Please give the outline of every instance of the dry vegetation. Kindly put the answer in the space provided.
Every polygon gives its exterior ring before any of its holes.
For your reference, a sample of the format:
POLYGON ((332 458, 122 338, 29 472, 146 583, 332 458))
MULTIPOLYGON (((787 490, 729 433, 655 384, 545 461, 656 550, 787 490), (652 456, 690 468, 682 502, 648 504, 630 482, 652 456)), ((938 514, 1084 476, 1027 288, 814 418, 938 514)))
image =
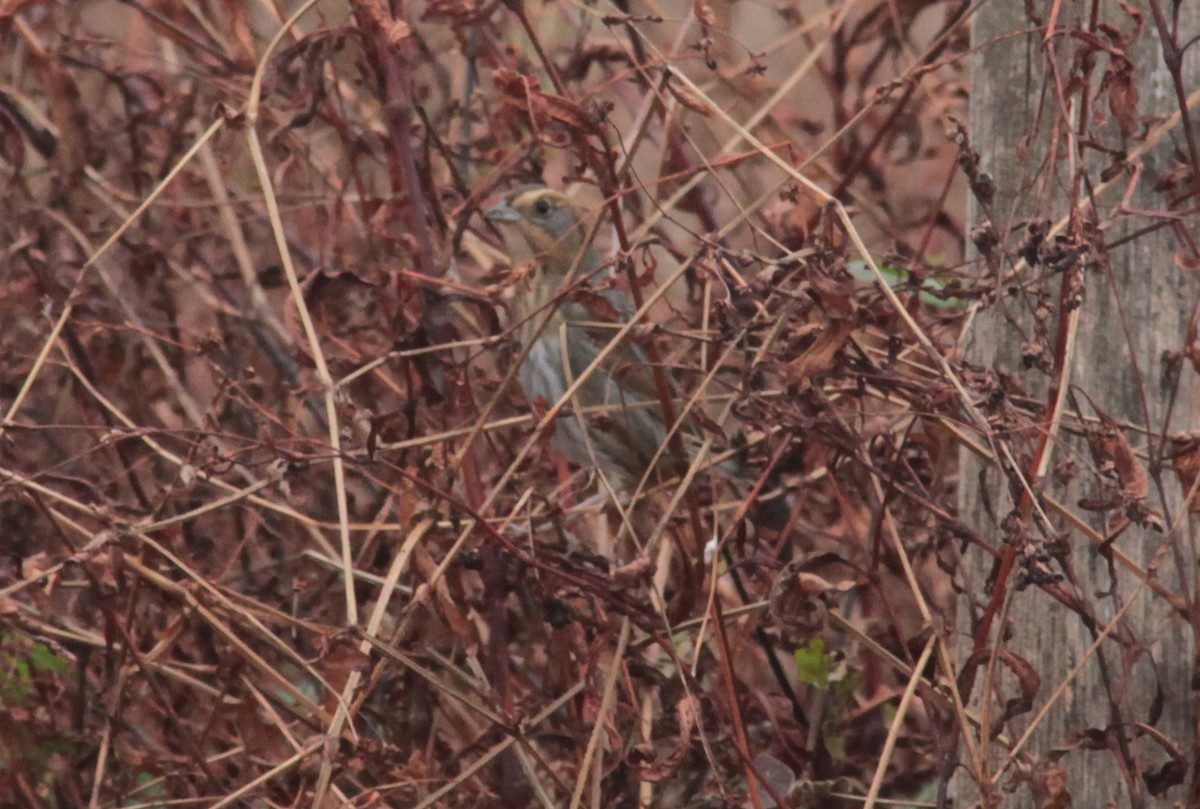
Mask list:
MULTIPOLYGON (((1179 462, 1182 482, 1153 468, 1156 495, 1195 489, 1195 449, 1183 439, 1134 449, 1116 420, 1019 396, 1021 381, 970 363, 961 348, 972 317, 1001 300, 1021 271, 1041 325, 1024 337, 1025 374, 1056 374, 1073 298, 1039 293, 1101 271, 1105 250, 1093 217, 1008 233, 966 221, 966 197, 992 198, 965 129, 970 5, 955 0, 761 3, 398 2, 0 1, 0 251, 0 536, 0 804, 32 807, 215 806, 661 807, 858 805, 866 795, 940 803, 956 770, 985 777, 959 740, 982 733, 974 710, 1000 605, 993 591, 1072 585, 1060 535, 1038 522, 1023 471, 1041 468, 1043 426, 1066 418, 1096 446, 1071 474, 1109 483, 1091 504, 1104 533, 1171 520, 1151 495, 1145 455, 1179 462), (512 270, 479 210, 502 189, 531 180, 574 189, 602 224, 595 242, 611 259, 613 283, 646 304, 624 337, 649 347, 690 396, 717 443, 744 439, 754 489, 737 493, 701 470, 689 486, 666 480, 629 508, 632 537, 611 502, 597 513, 594 481, 553 454, 546 404, 524 402, 511 370, 520 351, 507 329, 512 270), (1002 461, 1015 498, 1005 535, 956 516, 962 447, 1002 461), (961 576, 963 554, 997 558, 990 582, 961 576), (789 514, 769 521, 753 493, 771 490, 789 514), (972 608, 959 636, 953 602, 964 586, 972 608), (962 639, 980 649, 954 688, 962 639), (971 234, 985 257, 966 261, 971 234)), ((1121 124, 1128 146, 1171 129, 1184 145, 1178 165, 1161 176, 1161 212, 1104 211, 1179 233, 1179 262, 1197 262, 1175 211, 1193 204, 1194 166, 1178 121, 1140 121, 1119 37, 1076 38, 1073 76, 1091 79, 1099 125, 1121 124)), ((1011 744, 1028 722, 1031 704, 996 693, 991 744, 1011 744)), ((1157 796, 1185 778, 1188 740, 1174 739, 1180 754, 1148 784, 1157 796)), ((1154 582, 1188 633, 1189 587, 1154 582)), ((1005 652, 1000 661, 1028 690, 1038 663, 1005 652)), ((1113 31, 1158 37, 1122 9, 1109 9, 1113 31)), ((1024 757, 1000 784, 1021 784, 1036 763, 1024 757)), ((1137 182, 1116 155, 1104 179, 1137 182)), ((1180 334, 1180 374, 1200 364, 1180 334)), ((1061 800, 1043 769, 1034 791, 1061 800)), ((1144 764, 1128 760, 1120 770, 1140 784, 1144 764)))

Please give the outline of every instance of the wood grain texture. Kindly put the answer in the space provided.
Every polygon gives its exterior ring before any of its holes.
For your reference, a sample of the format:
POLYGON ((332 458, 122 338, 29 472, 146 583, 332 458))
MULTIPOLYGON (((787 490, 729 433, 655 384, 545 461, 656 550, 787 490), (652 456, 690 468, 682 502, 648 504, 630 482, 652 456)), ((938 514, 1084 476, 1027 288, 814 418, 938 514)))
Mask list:
MULTIPOLYGON (((1131 599, 1125 618, 1100 648, 1103 665, 1094 656, 1052 708, 1023 751, 1020 769, 1058 761, 1074 806, 1165 806, 1188 800, 1195 773, 1158 799, 1150 794, 1140 771, 1157 771, 1170 757, 1137 730, 1134 723, 1152 723, 1157 698, 1162 716, 1153 726, 1179 745, 1191 768, 1196 717, 1192 691, 1195 625, 1126 570, 1111 578, 1109 564, 1091 540, 1059 515, 1051 514, 1055 530, 1063 533, 1079 587, 1060 582, 1062 592, 1094 609, 1096 628, 1035 583, 1011 594, 1007 621, 993 623, 987 646, 1012 651, 1030 663, 1042 680, 1031 710, 1006 725, 1005 735, 1020 735, 1092 645, 1097 635, 1131 599), (1077 744, 1080 734, 1108 730, 1110 747, 1121 730, 1136 761, 1132 789, 1120 772, 1119 755, 1108 749, 1085 751, 1077 744)), ((1070 390, 1083 393, 1061 410, 1065 425, 1098 415, 1090 402, 1111 417, 1134 426, 1123 432, 1151 477, 1147 502, 1168 524, 1164 534, 1133 524, 1113 544, 1142 568, 1153 568, 1166 588, 1185 596, 1195 593, 1195 522, 1184 519, 1174 532, 1182 492, 1168 461, 1156 480, 1147 458, 1170 451, 1161 447, 1163 434, 1198 430, 1199 375, 1185 361, 1175 390, 1162 358, 1183 348, 1200 292, 1200 277, 1172 261, 1180 243, 1166 228, 1119 245, 1083 273, 1084 292, 1067 364, 1070 390)), ((1069 74, 1080 43, 1068 33, 1087 26, 1092 3, 1063 2, 1054 18, 1051 2, 1028 3, 1044 18, 1040 30, 1017 2, 989 2, 973 20, 975 58, 969 136, 996 184, 996 199, 987 211, 974 202, 967 221, 975 228, 987 219, 1011 248, 1021 241, 1025 219, 1045 217, 1058 222, 1087 191, 1076 187, 1075 164, 1097 185, 1110 158, 1092 149, 1078 163, 1065 157, 1070 147, 1060 124, 1078 111, 1062 109, 1048 65, 1057 64, 1059 78, 1069 74), (1061 34, 1043 42, 1052 20, 1061 34)), ((998 304, 980 313, 964 342, 969 362, 1014 376, 1034 403, 1020 429, 1003 434, 1027 474, 1041 434, 1038 419, 1050 405, 1054 374, 1022 366, 1022 348, 1035 341, 1038 294, 1051 307, 1045 343, 1055 352, 1063 275, 1037 266, 1006 282, 998 304)), ((1049 473, 1033 486, 1103 533, 1106 515, 1081 509, 1078 502, 1097 493, 1099 474, 1085 440, 1063 431, 1050 444, 1049 473), (1052 472, 1072 462, 1078 473, 1065 485, 1052 472)), ((995 549, 1007 542, 1001 523, 1019 504, 999 468, 965 452, 960 497, 962 516, 995 549)), ((1152 127, 1179 108, 1147 1, 1139 2, 1146 23, 1131 50, 1140 124, 1152 127)), ((1141 209, 1163 209, 1164 197, 1150 190, 1187 147, 1178 126, 1137 161, 1144 174, 1129 205, 1141 209)), ((970 652, 977 619, 986 606, 993 559, 973 547, 967 554, 970 596, 959 604, 960 666, 970 652)), ((1095 214, 1109 246, 1155 221, 1148 216, 1111 216, 1127 188, 1128 173, 1098 194, 1095 214)), ((1126 140, 1106 97, 1096 103, 1095 91, 1109 63, 1101 56, 1094 70, 1087 131, 1108 146, 1134 148, 1138 138, 1126 140)), ((990 708, 993 718, 1018 691, 1011 672, 999 665, 990 708)), ((1048 806, 1037 775, 1004 801, 1007 806, 1048 806)), ((969 777, 957 779, 955 806, 970 806, 981 799, 977 784, 969 777)), ((1127 34, 1135 25, 1114 3, 1101 3, 1100 17, 1127 34)), ((1200 33, 1200 4, 1182 4, 1180 29, 1200 33)), ((971 696, 971 709, 982 713, 986 674, 982 668, 971 696)), ((991 742, 989 771, 994 774, 1009 757, 1003 745, 991 742)), ((1184 60, 1193 90, 1200 76, 1195 48, 1184 60)), ((1035 516, 1021 521, 1026 536, 1042 539, 1035 516)), ((1002 260, 992 270, 1008 277, 1014 263, 1002 260)), ((1194 239, 1200 232, 1194 216, 1187 226, 1194 239)), ((1013 783, 1012 768, 999 783, 1013 783)))

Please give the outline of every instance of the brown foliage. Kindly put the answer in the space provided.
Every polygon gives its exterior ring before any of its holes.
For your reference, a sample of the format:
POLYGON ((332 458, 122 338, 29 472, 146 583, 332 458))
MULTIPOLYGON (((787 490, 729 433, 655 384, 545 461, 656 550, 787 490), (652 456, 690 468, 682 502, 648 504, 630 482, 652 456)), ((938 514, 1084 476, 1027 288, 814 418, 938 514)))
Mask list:
MULTIPOLYGON (((958 722, 941 663, 915 669, 932 636, 952 648, 954 575, 964 548, 1001 555, 953 514, 959 450, 1039 424, 1013 381, 965 362, 955 345, 974 308, 996 305, 1002 268, 1022 257, 1045 279, 1077 271, 1098 236, 1037 232, 1019 246, 962 214, 967 190, 990 198, 988 181, 961 125, 942 135, 963 107, 963 3, 867 2, 856 8, 683 3, 662 17, 627 8, 460 0, 322 3, 288 28, 277 3, 0 2, 0 29, 11 74, 0 85, 3 261, 0 265, 0 520, 7 547, 0 585, 0 804, 28 806, 105 806, 227 799, 281 805, 574 806, 591 794, 603 806, 840 805, 874 786, 893 799, 935 794, 952 770, 958 722), (629 334, 670 374, 678 401, 752 473, 740 492, 703 471, 667 513, 680 480, 657 481, 632 504, 587 504, 595 482, 553 453, 545 402, 522 402, 506 294, 518 275, 477 210, 497 189, 532 180, 582 188, 617 273, 602 283, 653 303, 629 334), (983 258, 967 263, 964 234, 976 226, 983 258), (879 768, 883 739, 894 728, 901 742, 879 768)), ((1121 425, 1097 410, 1092 473, 1115 473, 1118 491, 1097 506, 1145 523, 1152 480, 1121 425)), ((1102 78, 1109 111, 1127 137, 1142 131, 1134 64, 1115 28, 1083 43, 1109 59, 1102 78)), ((993 720, 1004 733, 1038 693, 1036 663, 1003 653, 1023 687, 993 720)), ((1051 319, 1079 303, 1083 280, 1028 342, 1031 367, 1054 371, 1051 319)), ((621 318, 599 283, 572 293, 606 329, 621 318)), ((1045 570, 1062 557, 1024 524, 1009 537, 1045 570)), ((1068 805, 1062 782, 1040 769, 1035 791, 1044 806, 1068 805)), ((1183 489, 1195 488, 1194 444, 1180 443, 1174 458, 1183 489)), ((1181 162, 1174 198, 1196 173, 1181 162)))

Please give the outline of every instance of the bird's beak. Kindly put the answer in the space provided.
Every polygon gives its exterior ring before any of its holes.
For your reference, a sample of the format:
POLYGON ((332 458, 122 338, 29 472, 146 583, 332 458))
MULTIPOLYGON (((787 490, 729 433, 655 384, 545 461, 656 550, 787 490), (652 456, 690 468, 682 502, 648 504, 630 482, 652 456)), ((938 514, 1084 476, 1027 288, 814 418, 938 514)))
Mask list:
POLYGON ((519 221, 520 217, 518 211, 511 206, 506 199, 496 205, 483 210, 482 214, 485 218, 494 222, 501 222, 510 223, 519 221))

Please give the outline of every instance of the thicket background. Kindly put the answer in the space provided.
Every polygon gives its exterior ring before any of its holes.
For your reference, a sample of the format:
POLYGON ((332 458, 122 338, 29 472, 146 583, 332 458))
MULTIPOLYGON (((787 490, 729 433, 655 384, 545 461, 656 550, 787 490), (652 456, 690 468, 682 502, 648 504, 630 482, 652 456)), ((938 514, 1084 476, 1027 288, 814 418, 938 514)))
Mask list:
POLYGON ((0 803, 23 806, 852 806, 887 798, 908 805, 1027 805, 1196 803, 1195 661, 1198 324, 1196 210, 1195 55, 1165 60, 1200 33, 1195 10, 1167 2, 834 2, 558 3, 12 0, 0 3, 0 371, 0 803), (517 349, 507 328, 512 269, 479 209, 511 184, 538 180, 572 191, 603 224, 596 245, 613 261, 615 286, 658 299, 628 338, 652 345, 686 392, 697 391, 713 436, 746 438, 750 477, 781 494, 789 517, 775 523, 717 478, 664 484, 633 508, 636 537, 613 559, 596 550, 621 530, 615 508, 582 508, 596 484, 552 453, 547 427, 510 378, 517 349))

